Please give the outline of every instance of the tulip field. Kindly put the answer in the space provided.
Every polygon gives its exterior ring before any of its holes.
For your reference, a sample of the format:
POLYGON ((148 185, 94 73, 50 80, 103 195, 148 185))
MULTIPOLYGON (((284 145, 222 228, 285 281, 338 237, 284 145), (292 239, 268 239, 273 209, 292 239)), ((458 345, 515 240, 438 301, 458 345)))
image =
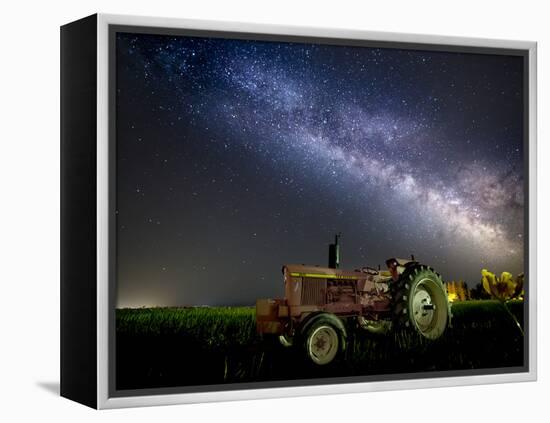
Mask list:
MULTIPOLYGON (((255 311, 253 307, 199 308, 164 308, 120 309, 116 311, 116 389, 135 389, 165 387, 337 377, 370 377, 374 380, 381 375, 437 371, 438 375, 455 374, 465 370, 486 370, 507 368, 511 372, 523 365, 524 337, 511 316, 500 302, 491 300, 456 302, 452 304, 453 324, 442 337, 434 341, 428 341, 408 330, 394 330, 385 335, 374 335, 357 329, 348 331, 348 347, 344 357, 337 364, 324 367, 309 365, 304 359, 300 350, 281 346, 276 339, 257 335, 255 329, 255 311)), ((524 305, 521 300, 507 305, 522 326, 524 305)))

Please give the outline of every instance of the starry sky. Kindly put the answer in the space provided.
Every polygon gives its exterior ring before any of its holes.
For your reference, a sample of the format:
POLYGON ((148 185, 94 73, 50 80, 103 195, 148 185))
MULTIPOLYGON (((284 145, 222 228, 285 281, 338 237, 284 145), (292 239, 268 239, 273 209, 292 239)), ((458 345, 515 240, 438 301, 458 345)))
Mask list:
POLYGON ((283 296, 282 265, 288 263, 327 265, 328 245, 340 231, 342 269, 384 265, 386 258, 411 256, 439 270, 445 280, 466 280, 471 287, 480 281, 480 270, 523 272, 524 219, 523 94, 523 58, 515 56, 197 37, 120 33, 116 34, 117 306, 252 305, 257 298, 283 296))

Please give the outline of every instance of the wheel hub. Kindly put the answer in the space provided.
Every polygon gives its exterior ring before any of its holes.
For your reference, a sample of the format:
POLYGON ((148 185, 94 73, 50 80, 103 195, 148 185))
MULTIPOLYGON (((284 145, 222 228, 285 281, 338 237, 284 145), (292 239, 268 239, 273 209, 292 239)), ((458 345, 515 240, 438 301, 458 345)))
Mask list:
POLYGON ((432 298, 427 290, 420 286, 414 294, 412 301, 412 308, 414 315, 414 319, 420 330, 424 330, 428 328, 432 322, 433 318, 434 318, 435 306, 432 302, 432 298))

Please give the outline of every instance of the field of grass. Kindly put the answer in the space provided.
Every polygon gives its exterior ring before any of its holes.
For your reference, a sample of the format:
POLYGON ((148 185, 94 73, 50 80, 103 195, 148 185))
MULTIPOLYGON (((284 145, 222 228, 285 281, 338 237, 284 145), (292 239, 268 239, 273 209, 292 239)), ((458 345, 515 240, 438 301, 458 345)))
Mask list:
MULTIPOLYGON (((410 331, 392 331, 386 335, 374 335, 358 330, 348 330, 348 346, 344 359, 335 365, 319 367, 307 364, 299 350, 282 347, 275 339, 255 334, 255 308, 180 308, 118 309, 116 316, 116 349, 117 389, 132 389, 244 382, 286 380, 325 377, 369 375, 471 369, 483 369, 519 366, 523 365, 523 337, 502 305, 495 301, 468 301, 453 303, 453 324, 439 340, 429 342, 410 331)), ((509 304, 513 313, 523 325, 523 302, 509 304)))

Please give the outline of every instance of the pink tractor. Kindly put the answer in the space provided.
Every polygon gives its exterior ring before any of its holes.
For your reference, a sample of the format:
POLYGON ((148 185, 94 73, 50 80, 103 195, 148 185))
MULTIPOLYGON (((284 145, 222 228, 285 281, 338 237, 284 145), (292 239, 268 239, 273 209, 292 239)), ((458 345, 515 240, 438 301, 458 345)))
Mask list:
POLYGON ((358 327, 373 333, 384 333, 396 326, 410 327, 427 339, 436 339, 442 335, 451 320, 450 306, 441 276, 430 267, 418 263, 412 256, 410 260, 391 258, 386 261, 388 271, 367 267, 352 271, 339 269, 339 235, 329 249, 329 268, 303 265, 283 265, 285 297, 280 299, 258 299, 256 305, 257 331, 262 334, 278 335, 283 346, 303 348, 307 358, 317 365, 325 365, 331 363, 345 350, 347 330, 354 325, 345 324, 351 320, 356 322, 358 327))

